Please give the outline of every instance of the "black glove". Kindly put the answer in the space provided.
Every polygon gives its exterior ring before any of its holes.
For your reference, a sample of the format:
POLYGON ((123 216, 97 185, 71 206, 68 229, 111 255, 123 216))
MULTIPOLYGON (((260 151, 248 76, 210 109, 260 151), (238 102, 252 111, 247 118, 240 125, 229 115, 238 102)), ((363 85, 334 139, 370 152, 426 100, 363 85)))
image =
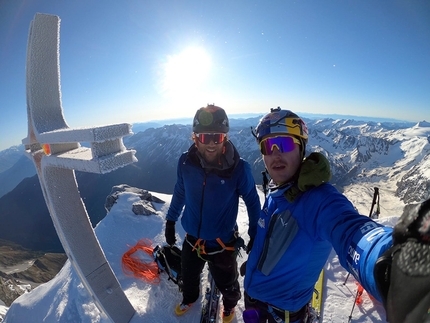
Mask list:
POLYGON ((175 221, 168 220, 166 221, 165 236, 167 244, 172 246, 173 245, 176 243, 175 228, 175 221))
POLYGON ((250 239, 247 245, 246 249, 246 253, 249 254, 253 246, 254 242, 254 238, 250 238, 250 239))
POLYGON ((245 263, 244 261, 240 267, 240 271, 239 269, 240 272, 240 275, 243 276, 245 275, 246 271, 246 267, 247 261, 245 261, 245 263))
POLYGON ((378 289, 383 299, 384 306, 387 313, 387 320, 391 323, 417 323, 430 322, 430 316, 429 312, 430 306, 430 199, 423 203, 412 207, 406 207, 393 232, 393 246, 384 253, 377 261, 375 265, 374 274, 378 289))

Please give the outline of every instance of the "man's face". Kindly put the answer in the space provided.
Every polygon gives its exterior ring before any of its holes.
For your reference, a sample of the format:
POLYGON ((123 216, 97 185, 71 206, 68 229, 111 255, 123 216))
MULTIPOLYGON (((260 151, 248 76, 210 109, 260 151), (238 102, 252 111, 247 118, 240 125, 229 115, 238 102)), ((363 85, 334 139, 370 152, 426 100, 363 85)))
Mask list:
POLYGON ((197 137, 196 144, 197 148, 200 154, 205 160, 208 164, 217 164, 223 152, 224 141, 217 143, 214 142, 214 140, 210 140, 209 142, 203 143, 197 137))
POLYGON ((290 181, 299 168, 301 163, 300 145, 294 143, 294 149, 290 151, 286 152, 280 152, 277 147, 273 147, 272 154, 268 155, 263 155, 263 160, 267 169, 269 174, 274 182, 279 185, 283 183, 290 181))

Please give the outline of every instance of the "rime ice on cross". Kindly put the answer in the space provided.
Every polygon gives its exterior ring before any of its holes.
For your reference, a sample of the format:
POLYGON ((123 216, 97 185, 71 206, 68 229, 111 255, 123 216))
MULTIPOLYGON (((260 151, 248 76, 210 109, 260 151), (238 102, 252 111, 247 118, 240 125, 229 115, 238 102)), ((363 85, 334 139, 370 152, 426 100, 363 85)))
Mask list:
POLYGON ((61 102, 59 53, 59 30, 60 20, 58 16, 37 13, 30 25, 27 50, 26 82, 28 125, 28 137, 22 140, 26 147, 26 154, 34 161, 46 203, 59 238, 71 262, 87 290, 102 313, 108 316, 114 323, 128 323, 133 317, 135 310, 125 295, 101 248, 90 222, 85 206, 80 196, 74 170, 104 174, 137 161, 134 150, 127 150, 122 141, 123 137, 132 134, 130 124, 121 124, 97 127, 70 129, 64 118, 61 102), (91 143, 91 148, 81 147, 80 142, 91 143))

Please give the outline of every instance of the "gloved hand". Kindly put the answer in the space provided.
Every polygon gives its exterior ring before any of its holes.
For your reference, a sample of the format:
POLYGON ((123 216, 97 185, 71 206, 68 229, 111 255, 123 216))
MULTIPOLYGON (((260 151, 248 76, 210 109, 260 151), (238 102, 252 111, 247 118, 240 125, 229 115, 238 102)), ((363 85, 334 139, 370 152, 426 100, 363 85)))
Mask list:
MULTIPOLYGON (((250 239, 246 247, 246 253, 249 254, 253 246, 254 242, 254 238, 250 238, 250 239)), ((241 276, 244 276, 246 272, 246 268, 247 262, 248 261, 243 262, 239 270, 241 276)))
POLYGON ((245 263, 244 261, 240 267, 240 270, 239 271, 241 276, 243 277, 245 275, 246 271, 246 267, 247 261, 245 261, 245 263))
POLYGON ((430 306, 430 199, 423 203, 412 207, 406 208, 394 229, 393 236, 393 246, 384 253, 378 260, 375 265, 374 273, 378 289, 383 299, 384 306, 387 313, 387 320, 391 323, 415 323, 430 322, 430 316, 429 312, 430 306))
POLYGON ((175 221, 167 220, 166 223, 165 233, 165 237, 167 244, 172 246, 173 245, 176 243, 175 228, 175 221))

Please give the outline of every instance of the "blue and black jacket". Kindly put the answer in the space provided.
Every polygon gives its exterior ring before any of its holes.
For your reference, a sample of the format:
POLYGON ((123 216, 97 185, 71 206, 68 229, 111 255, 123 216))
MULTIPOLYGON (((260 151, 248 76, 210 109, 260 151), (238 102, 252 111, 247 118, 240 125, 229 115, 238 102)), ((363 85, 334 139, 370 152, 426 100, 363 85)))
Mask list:
POLYGON ((297 311, 310 301, 318 277, 332 249, 336 251, 341 265, 351 273, 369 293, 380 300, 374 279, 373 270, 376 260, 392 243, 392 229, 382 226, 365 216, 359 215, 348 199, 329 183, 321 182, 318 186, 303 190, 292 199, 289 194, 297 183, 293 183, 269 193, 259 217, 256 238, 247 262, 244 288, 250 297, 284 310, 297 311))
POLYGON ((194 143, 188 151, 182 154, 179 160, 177 170, 177 180, 169 209, 166 216, 167 220, 177 221, 183 211, 181 223, 188 235, 205 240, 207 247, 219 246, 215 239, 219 238, 225 243, 231 241, 238 227, 236 222, 240 195, 243 199, 247 208, 249 219, 249 228, 248 233, 251 238, 255 237, 258 217, 261 207, 259 198, 249 164, 239 156, 238 152, 231 142, 227 141, 225 145, 225 152, 222 156, 220 168, 212 168, 205 164, 199 154, 194 143))

